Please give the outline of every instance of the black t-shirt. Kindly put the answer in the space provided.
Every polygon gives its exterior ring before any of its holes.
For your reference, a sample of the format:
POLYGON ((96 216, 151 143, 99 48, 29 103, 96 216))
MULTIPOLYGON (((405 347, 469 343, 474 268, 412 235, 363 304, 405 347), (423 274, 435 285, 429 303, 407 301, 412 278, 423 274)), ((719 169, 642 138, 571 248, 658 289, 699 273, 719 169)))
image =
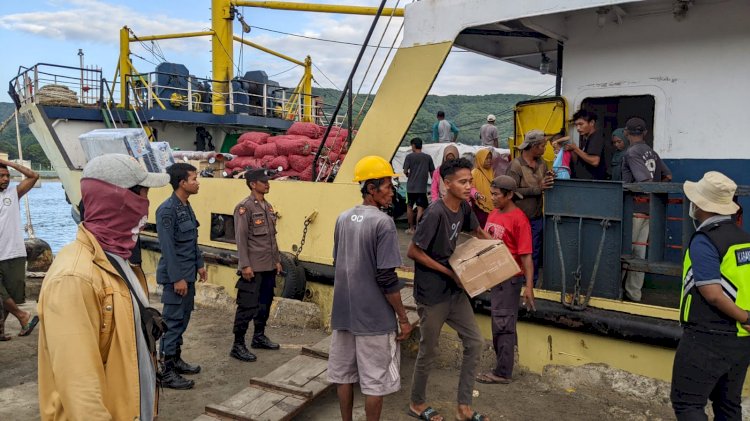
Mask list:
POLYGON ((604 140, 603 136, 598 130, 588 137, 581 137, 579 146, 582 151, 590 155, 599 156, 600 160, 599 165, 595 167, 585 162, 582 158, 578 156, 573 167, 573 178, 579 179, 602 180, 606 179, 606 170, 604 140))
POLYGON ((427 193, 428 177, 434 172, 435 168, 434 164, 430 155, 422 152, 412 152, 406 156, 403 167, 404 171, 409 171, 407 183, 407 193, 427 193))
MULTIPOLYGON (((444 266, 449 267, 449 259, 455 250, 460 232, 470 232, 476 230, 479 223, 468 202, 462 201, 458 212, 453 212, 444 204, 443 200, 438 200, 429 205, 417 227, 413 240, 417 247, 425 251, 427 255, 444 266)), ((446 301, 453 295, 462 291, 452 278, 415 262, 414 293, 415 300, 420 304, 433 305, 446 301)))

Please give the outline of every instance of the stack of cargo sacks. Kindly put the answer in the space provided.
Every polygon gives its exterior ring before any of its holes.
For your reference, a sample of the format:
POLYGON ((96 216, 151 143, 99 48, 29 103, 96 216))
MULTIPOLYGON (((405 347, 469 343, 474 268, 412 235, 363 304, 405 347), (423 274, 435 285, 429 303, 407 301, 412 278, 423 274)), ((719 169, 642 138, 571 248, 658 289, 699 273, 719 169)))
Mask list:
POLYGON ((258 168, 281 169, 280 176, 285 177, 292 177, 307 181, 312 181, 314 155, 323 143, 325 147, 317 164, 327 163, 324 168, 320 168, 324 176, 330 175, 332 169, 344 159, 346 152, 346 142, 348 135, 348 130, 334 127, 324 141, 325 128, 313 123, 294 122, 285 135, 272 136, 267 133, 257 132, 246 132, 239 137, 238 142, 229 152, 236 156, 232 161, 227 162, 226 168, 230 170, 241 170, 249 167, 258 168))

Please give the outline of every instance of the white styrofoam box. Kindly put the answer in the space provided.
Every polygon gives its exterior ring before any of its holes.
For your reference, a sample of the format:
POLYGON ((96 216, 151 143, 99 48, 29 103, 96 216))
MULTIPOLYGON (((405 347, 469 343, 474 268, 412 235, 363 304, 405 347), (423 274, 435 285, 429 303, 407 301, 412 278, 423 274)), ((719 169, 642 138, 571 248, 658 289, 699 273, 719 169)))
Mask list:
POLYGON ((148 146, 148 137, 143 129, 137 128, 123 128, 121 129, 98 129, 80 135, 79 139, 86 155, 87 160, 91 160, 94 157, 109 153, 117 153, 130 155, 138 159, 149 153, 148 146))
POLYGON ((167 167, 168 167, 175 163, 169 143, 164 141, 158 142, 151 142, 147 144, 155 165, 154 171, 148 170, 152 172, 165 172, 167 167))

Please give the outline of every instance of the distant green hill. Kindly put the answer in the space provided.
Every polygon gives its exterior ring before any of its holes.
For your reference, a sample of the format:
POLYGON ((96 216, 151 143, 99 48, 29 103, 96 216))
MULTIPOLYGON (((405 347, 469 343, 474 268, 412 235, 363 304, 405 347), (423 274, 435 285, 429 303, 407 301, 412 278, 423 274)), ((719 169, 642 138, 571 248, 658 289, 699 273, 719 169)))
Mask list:
MULTIPOLYGON (((533 96, 517 94, 492 94, 478 96, 456 95, 441 96, 431 95, 427 96, 402 143, 407 144, 412 137, 419 137, 430 143, 432 126, 436 120, 436 113, 441 110, 445 112, 447 119, 454 122, 459 127, 459 139, 462 143, 473 144, 479 144, 479 129, 485 122, 488 114, 496 114, 501 146, 507 147, 507 138, 513 135, 513 108, 517 102, 531 99, 533 96)), ((331 89, 318 88, 313 90, 313 94, 323 96, 326 114, 332 113, 341 92, 331 89)), ((365 95, 360 95, 354 102, 355 118, 362 107, 365 95)), ((372 100, 371 97, 364 111, 368 110, 372 100)))
MULTIPOLYGON (((24 159, 32 162, 34 169, 44 168, 48 169, 50 165, 49 161, 35 138, 28 128, 23 118, 19 118, 19 123, 24 159)), ((0 134, 0 152, 4 152, 9 154, 10 159, 18 159, 18 157, 15 122, 11 121, 0 134)), ((0 102, 0 122, 4 121, 13 114, 15 107, 12 103, 4 103, 0 102)))

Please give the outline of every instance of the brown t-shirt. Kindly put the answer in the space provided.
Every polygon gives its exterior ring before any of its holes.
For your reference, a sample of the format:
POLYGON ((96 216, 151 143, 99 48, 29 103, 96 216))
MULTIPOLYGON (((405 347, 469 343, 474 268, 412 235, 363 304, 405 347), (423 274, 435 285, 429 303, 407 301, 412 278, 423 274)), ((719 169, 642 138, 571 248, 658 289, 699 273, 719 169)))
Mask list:
POLYGON ((525 198, 515 201, 516 205, 523 210, 529 219, 536 219, 543 216, 542 184, 547 168, 541 158, 536 160, 536 167, 532 169, 521 155, 511 162, 506 174, 514 179, 519 187, 517 191, 525 198))

